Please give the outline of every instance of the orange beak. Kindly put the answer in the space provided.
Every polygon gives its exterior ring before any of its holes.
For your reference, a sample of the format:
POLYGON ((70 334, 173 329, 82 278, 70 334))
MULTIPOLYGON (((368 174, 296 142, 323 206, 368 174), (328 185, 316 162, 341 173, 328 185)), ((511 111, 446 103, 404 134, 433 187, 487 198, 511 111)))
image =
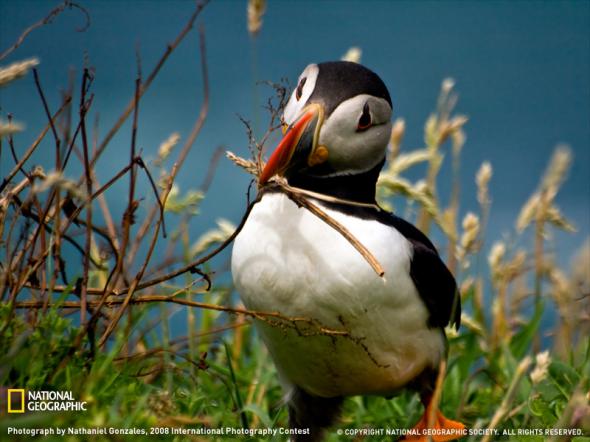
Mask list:
POLYGON ((323 108, 318 104, 310 104, 304 111, 303 115, 288 129, 283 138, 270 157, 259 177, 259 186, 263 186, 271 178, 276 175, 282 175, 291 163, 296 150, 306 151, 311 155, 315 150, 319 136, 319 131, 323 117, 323 108))

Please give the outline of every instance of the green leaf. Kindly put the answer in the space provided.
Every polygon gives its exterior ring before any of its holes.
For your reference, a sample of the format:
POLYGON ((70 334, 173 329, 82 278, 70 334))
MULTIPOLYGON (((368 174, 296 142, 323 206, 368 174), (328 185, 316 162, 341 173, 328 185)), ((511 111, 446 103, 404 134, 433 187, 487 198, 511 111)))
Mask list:
POLYGON ((273 422, 268 413, 268 412, 263 409, 258 405, 253 403, 251 403, 242 407, 242 412, 249 412, 255 415, 260 419, 261 423, 264 427, 270 428, 273 426, 273 422))
POLYGON ((580 380, 580 376, 574 368, 563 362, 559 361, 553 361, 549 367, 549 375, 565 394, 567 396, 569 396, 580 380))
POLYGON ((541 322, 544 308, 544 304, 542 300, 539 300, 535 307, 535 311, 533 316, 527 325, 524 326, 513 338, 510 343, 510 349, 515 358, 520 359, 525 355, 530 347, 533 339, 537 333, 541 322))

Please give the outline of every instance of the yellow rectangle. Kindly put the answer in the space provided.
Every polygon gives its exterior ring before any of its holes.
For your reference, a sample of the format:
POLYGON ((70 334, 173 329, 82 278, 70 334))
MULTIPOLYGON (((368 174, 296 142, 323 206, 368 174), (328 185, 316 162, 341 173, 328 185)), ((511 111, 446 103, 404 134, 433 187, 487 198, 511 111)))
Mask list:
POLYGON ((25 409, 25 390, 23 389, 8 389, 7 392, 8 405, 7 412, 10 413, 24 413, 25 409), (12 394, 15 393, 20 393, 21 397, 21 405, 20 409, 12 409, 12 394))

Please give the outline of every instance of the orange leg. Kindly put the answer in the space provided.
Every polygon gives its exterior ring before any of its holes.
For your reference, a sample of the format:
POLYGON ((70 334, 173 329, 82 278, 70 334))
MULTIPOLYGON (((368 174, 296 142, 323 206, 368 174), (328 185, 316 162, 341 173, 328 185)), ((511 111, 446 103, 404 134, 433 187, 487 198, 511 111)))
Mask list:
POLYGON ((465 425, 459 422, 448 419, 437 409, 432 410, 431 397, 428 397, 425 403, 425 410, 423 415, 413 429, 420 435, 409 435, 404 438, 403 441, 425 442, 429 442, 428 435, 430 434, 433 442, 442 442, 455 440, 464 436, 465 425), (428 425, 429 416, 433 412, 434 421, 432 426, 428 425))

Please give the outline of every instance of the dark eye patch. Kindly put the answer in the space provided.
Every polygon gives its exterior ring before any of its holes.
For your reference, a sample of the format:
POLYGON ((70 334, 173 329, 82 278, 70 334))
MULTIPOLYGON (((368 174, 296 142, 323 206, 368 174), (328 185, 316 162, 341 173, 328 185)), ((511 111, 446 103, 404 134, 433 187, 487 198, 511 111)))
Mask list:
POLYGON ((367 129, 371 126, 372 122, 369 105, 367 101, 364 105, 363 110, 358 122, 357 128, 357 132, 359 132, 363 131, 367 129))
POLYGON ((296 95, 296 100, 299 101, 302 95, 303 88, 306 82, 307 78, 308 77, 303 77, 300 81, 297 87, 295 97, 296 95))

